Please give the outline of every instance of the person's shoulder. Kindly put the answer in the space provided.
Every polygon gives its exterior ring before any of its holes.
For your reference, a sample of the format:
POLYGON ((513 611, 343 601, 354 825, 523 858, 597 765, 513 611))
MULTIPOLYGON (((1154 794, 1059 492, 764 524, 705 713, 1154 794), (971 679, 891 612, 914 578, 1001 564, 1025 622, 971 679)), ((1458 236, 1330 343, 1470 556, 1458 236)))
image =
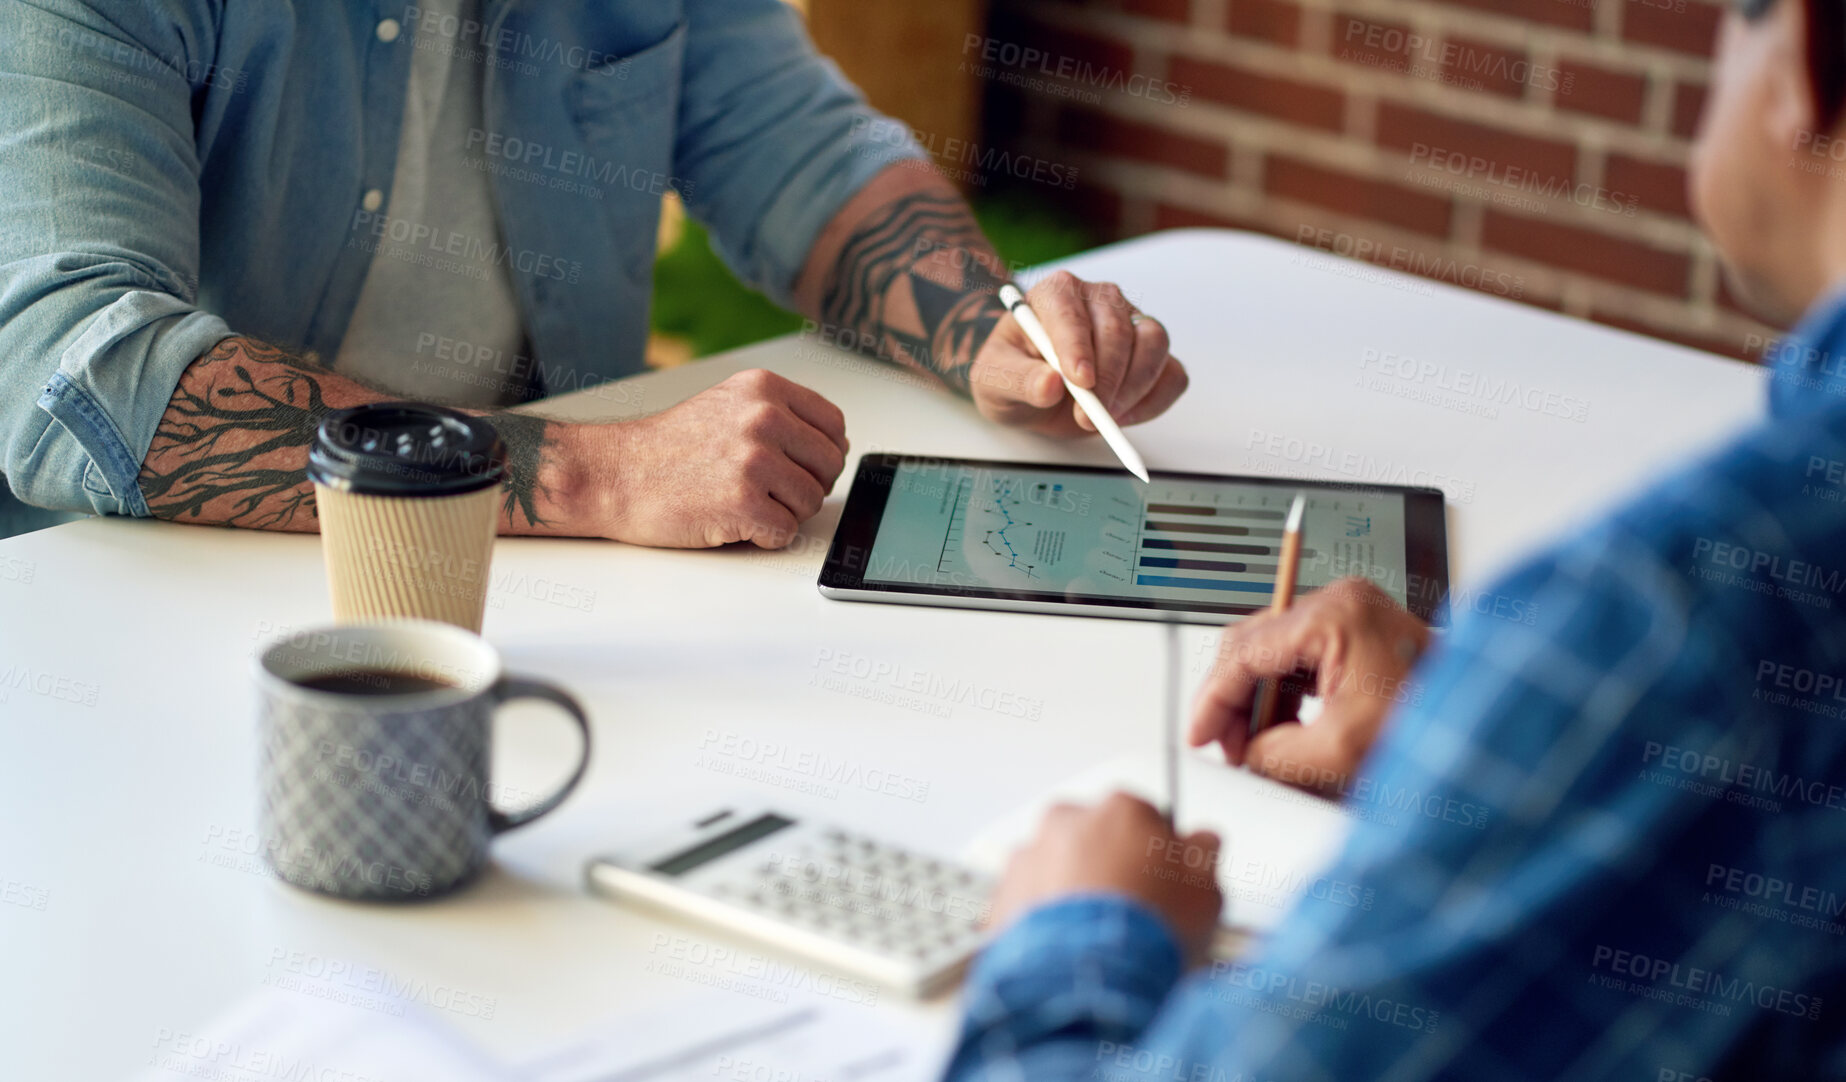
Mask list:
POLYGON ((1642 643, 1697 637, 1706 651, 1789 649, 1796 629, 1805 636, 1804 657, 1837 657, 1846 665, 1846 406, 1841 405, 1760 421, 1699 453, 1544 545, 1485 585, 1457 584, 1447 602, 1462 641, 1524 630, 1552 643, 1574 642, 1590 653, 1610 654, 1642 643))
POLYGON ((1609 516, 1609 526, 1652 545, 1685 544, 1689 531, 1714 541, 1754 542, 1792 556, 1799 548, 1829 549, 1846 539, 1846 402, 1792 416, 1768 417, 1692 458, 1628 500, 1609 516))
POLYGON ((1692 619, 1723 622, 1725 632, 1760 645, 1772 629, 1804 628, 1821 652, 1846 658, 1846 400, 1794 416, 1765 418, 1673 470, 1554 548, 1555 561, 1600 569, 1659 610, 1671 608, 1692 619))

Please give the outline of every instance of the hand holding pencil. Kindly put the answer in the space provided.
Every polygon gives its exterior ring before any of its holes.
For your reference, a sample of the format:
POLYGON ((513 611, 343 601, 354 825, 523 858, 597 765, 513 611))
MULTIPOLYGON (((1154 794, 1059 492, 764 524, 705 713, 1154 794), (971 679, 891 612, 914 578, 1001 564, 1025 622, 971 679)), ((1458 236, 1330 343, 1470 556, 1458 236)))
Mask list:
POLYGON ((1335 796, 1350 789, 1364 758, 1394 709, 1416 694, 1409 675, 1429 642, 1429 628, 1373 583, 1360 578, 1346 578, 1319 589, 1283 610, 1273 607, 1224 630, 1215 662, 1194 702, 1188 739, 1192 747, 1219 741, 1229 761, 1290 784, 1335 796), (1285 682, 1303 672, 1322 704, 1321 714, 1311 724, 1296 724, 1299 695, 1287 693, 1285 682), (1273 722, 1252 736, 1251 726, 1259 711, 1258 687, 1272 682, 1282 689, 1275 699, 1273 722))

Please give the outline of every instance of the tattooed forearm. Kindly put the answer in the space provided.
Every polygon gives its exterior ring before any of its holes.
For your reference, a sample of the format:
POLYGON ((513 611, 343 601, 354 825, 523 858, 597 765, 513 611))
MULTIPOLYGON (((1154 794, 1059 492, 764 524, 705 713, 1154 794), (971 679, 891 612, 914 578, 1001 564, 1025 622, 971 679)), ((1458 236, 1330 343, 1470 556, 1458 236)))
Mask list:
POLYGON ((962 394, 969 390, 968 369, 1004 311, 996 293, 1005 280, 1003 265, 983 237, 966 204, 945 181, 933 175, 923 178, 893 170, 894 177, 880 176, 863 194, 871 206, 848 206, 841 217, 853 219, 836 251, 821 254, 828 262, 818 300, 819 317, 831 328, 848 330, 863 351, 933 373, 962 394))
MULTIPOLYGON (((308 452, 321 419, 332 410, 392 397, 268 344, 250 338, 230 338, 199 358, 184 372, 153 437, 137 482, 152 515, 165 519, 283 531, 318 530, 313 488, 305 473, 308 452)), ((547 524, 540 510, 549 492, 540 480, 553 422, 523 414, 497 413, 490 416, 509 448, 504 525, 522 531, 543 529, 547 524)))
POLYGON ((508 455, 506 491, 502 516, 511 522, 532 528, 541 528, 548 524, 539 511, 540 498, 552 495, 539 478, 546 451, 551 445, 550 429, 554 423, 538 416, 504 412, 494 414, 491 420, 507 446, 508 455))
POLYGON ((315 530, 312 487, 305 479, 306 452, 321 417, 330 410, 321 390, 318 366, 254 339, 231 338, 219 344, 185 371, 157 428, 138 480, 150 511, 155 517, 276 530, 315 530))

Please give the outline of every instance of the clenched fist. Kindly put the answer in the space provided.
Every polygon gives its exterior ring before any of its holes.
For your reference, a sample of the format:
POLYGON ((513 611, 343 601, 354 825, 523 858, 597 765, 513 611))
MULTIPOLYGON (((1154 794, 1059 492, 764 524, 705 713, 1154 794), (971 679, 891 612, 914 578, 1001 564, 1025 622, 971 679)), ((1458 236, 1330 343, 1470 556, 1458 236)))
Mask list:
POLYGON ((592 429, 602 446, 586 453, 596 456, 593 485, 600 535, 647 546, 693 548, 747 541, 764 548, 780 548, 792 542, 801 523, 816 514, 842 470, 849 447, 842 412, 819 394, 763 369, 741 372, 671 408, 642 420, 592 429))
POLYGON ((1061 803, 1047 810, 1035 839, 1014 854, 993 899, 991 925, 1002 929, 1031 908, 1067 895, 1094 893, 1116 894, 1148 907, 1163 919, 1189 962, 1197 962, 1208 948, 1223 902, 1216 875, 1221 840, 1207 831, 1178 837, 1154 808, 1138 798, 1119 792, 1091 808, 1061 803))

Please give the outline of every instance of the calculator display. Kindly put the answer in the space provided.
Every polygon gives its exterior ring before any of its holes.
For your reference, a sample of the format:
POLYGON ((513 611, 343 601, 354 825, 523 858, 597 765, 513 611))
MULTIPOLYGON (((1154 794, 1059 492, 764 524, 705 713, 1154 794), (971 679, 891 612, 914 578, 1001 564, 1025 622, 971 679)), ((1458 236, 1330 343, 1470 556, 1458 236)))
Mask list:
POLYGON ((650 870, 666 876, 677 876, 795 824, 792 820, 770 813, 761 816, 714 838, 649 866, 650 870))

